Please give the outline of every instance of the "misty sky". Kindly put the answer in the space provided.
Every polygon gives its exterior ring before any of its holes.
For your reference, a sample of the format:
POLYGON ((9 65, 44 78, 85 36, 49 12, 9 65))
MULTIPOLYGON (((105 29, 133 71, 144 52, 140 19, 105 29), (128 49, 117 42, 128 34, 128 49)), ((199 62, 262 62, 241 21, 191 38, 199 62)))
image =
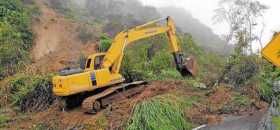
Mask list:
MULTIPOLYGON (((157 7, 174 6, 183 8, 191 13, 192 15, 203 23, 210 27, 213 31, 214 32, 219 35, 224 33, 228 31, 227 30, 223 24, 214 24, 212 18, 214 15, 214 11, 218 6, 218 2, 221 0, 139 0, 145 5, 151 5, 157 7)), ((265 22, 266 26, 264 34, 263 43, 267 43, 271 38, 273 34, 274 31, 280 31, 280 1, 278 0, 258 0, 263 4, 268 5, 270 9, 266 11, 265 16, 264 14, 265 22)))

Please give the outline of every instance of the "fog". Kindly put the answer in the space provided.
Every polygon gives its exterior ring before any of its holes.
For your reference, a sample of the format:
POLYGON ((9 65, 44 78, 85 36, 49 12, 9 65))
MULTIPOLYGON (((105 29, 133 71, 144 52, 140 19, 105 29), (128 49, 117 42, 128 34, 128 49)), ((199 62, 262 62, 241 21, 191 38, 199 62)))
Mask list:
POLYGON ((203 24, 198 20, 193 17, 189 12, 182 8, 170 7, 159 8, 150 6, 143 5, 143 3, 137 0, 46 0, 49 4, 49 5, 57 9, 62 13, 67 14, 70 12, 75 14, 76 18, 82 20, 89 22, 93 21, 97 22, 101 22, 105 24, 104 31, 114 35, 118 32, 143 23, 161 17, 170 16, 174 18, 176 23, 177 27, 185 33, 190 33, 200 46, 207 50, 222 53, 229 52, 228 48, 232 48, 227 46, 226 46, 225 42, 219 38, 219 36, 213 33, 213 32, 210 28, 203 24))

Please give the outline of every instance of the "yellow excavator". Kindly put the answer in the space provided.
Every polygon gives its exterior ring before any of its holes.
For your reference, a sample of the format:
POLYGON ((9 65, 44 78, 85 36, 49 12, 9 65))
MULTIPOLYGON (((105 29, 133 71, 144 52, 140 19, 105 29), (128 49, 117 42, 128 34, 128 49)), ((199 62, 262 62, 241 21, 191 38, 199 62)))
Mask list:
POLYGON ((139 93, 141 87, 136 85, 144 83, 143 81, 139 81, 130 83, 124 83, 125 79, 120 73, 120 69, 121 65, 124 55, 125 48, 129 45, 133 43, 138 40, 148 38, 156 35, 163 34, 167 34, 169 41, 170 52, 173 54, 176 66, 176 69, 180 72, 182 76, 194 76, 197 72, 196 62, 193 57, 184 58, 181 47, 178 42, 176 35, 176 28, 174 22, 171 17, 167 17, 161 19, 155 20, 139 26, 133 28, 126 31, 123 31, 117 34, 107 52, 103 53, 98 53, 90 55, 87 59, 85 65, 84 69, 77 70, 71 69, 62 71, 59 76, 54 76, 52 81, 53 85, 53 93, 58 96, 68 98, 68 102, 74 101, 74 95, 79 95, 75 97, 84 97, 82 100, 82 108, 89 112, 96 112, 112 103, 113 99, 117 99, 121 97, 115 96, 121 90, 125 90, 125 94, 129 92, 128 96, 134 95, 139 93), (136 86, 132 91, 130 90, 130 86, 136 86), (135 91, 138 89, 139 91, 135 91))

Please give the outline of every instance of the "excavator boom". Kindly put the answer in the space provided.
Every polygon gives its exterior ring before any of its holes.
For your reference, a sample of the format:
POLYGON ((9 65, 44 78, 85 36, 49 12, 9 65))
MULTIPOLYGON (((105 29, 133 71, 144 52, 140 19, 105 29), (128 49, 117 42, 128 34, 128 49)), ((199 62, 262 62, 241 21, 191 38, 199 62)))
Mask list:
POLYGON ((165 33, 167 34, 169 40, 169 44, 170 52, 173 54, 176 65, 177 70, 181 73, 182 76, 195 76, 196 74, 196 67, 195 62, 193 57, 189 57, 188 59, 184 59, 181 47, 178 42, 176 35, 176 28, 173 20, 169 17, 165 18, 164 18, 152 21, 143 25, 138 26, 127 31, 121 32, 116 36, 104 59, 103 65, 101 65, 105 68, 109 68, 112 67, 112 72, 115 73, 119 73, 125 47, 130 44, 133 43, 138 40, 146 38, 165 33))

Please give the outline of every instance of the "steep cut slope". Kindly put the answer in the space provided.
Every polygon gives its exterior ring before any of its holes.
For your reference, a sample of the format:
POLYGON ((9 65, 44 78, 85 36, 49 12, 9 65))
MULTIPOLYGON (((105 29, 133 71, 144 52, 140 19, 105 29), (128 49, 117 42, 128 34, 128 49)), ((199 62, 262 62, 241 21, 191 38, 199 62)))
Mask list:
POLYGON ((90 33, 96 31, 90 27, 87 28, 87 25, 79 23, 76 23, 67 19, 66 19, 58 14, 53 10, 47 7, 47 5, 40 0, 37 0, 37 4, 41 10, 41 15, 34 19, 32 29, 35 34, 35 38, 33 48, 31 52, 31 56, 33 60, 34 64, 33 65, 37 70, 41 72, 56 71, 64 67, 66 63, 71 63, 76 61, 82 54, 87 55, 95 52, 96 46, 95 41, 93 40, 86 43, 83 42, 80 37, 82 28, 86 28, 90 33))

